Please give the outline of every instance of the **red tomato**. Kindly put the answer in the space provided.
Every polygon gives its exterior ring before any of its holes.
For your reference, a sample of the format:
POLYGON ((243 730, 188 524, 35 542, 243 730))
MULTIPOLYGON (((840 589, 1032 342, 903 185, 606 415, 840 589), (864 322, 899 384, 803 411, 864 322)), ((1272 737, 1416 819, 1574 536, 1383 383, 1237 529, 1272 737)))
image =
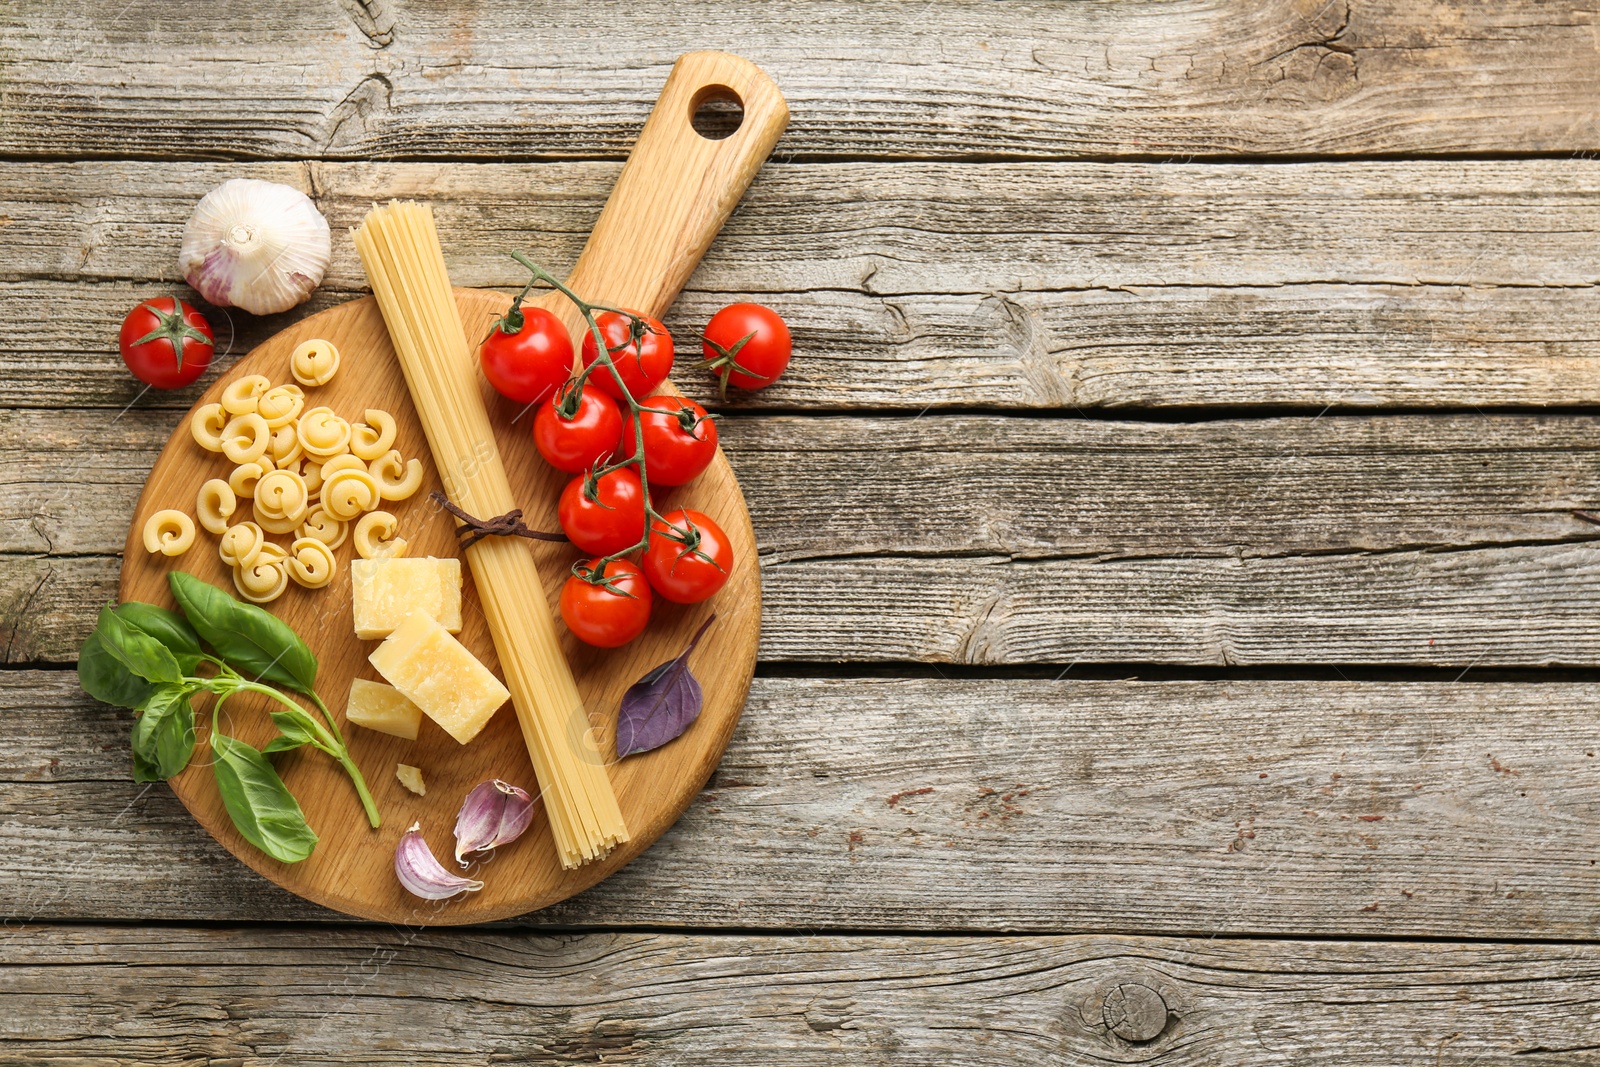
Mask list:
MULTIPOLYGON (((636 337, 632 333, 632 321, 628 316, 604 311, 595 318, 615 367, 630 395, 637 399, 647 397, 669 376, 673 365, 673 341, 661 321, 641 315, 644 325, 643 333, 636 337)), ((623 400, 623 395, 613 374, 603 368, 592 373, 589 382, 617 400, 623 400)), ((584 366, 588 368, 599 356, 592 331, 584 334, 581 353, 584 366)))
POLYGON ((594 499, 588 492, 590 476, 582 475, 571 480, 562 493, 558 507, 558 518, 563 531, 580 550, 597 555, 606 555, 622 551, 640 542, 644 533, 644 510, 643 489, 636 472, 631 468, 622 468, 593 479, 594 499))
POLYGON ((208 367, 214 351, 213 334, 204 316, 187 303, 172 297, 162 297, 141 304, 127 314, 120 328, 119 345, 122 358, 135 377, 156 388, 173 389, 188 385, 202 375, 208 367))
POLYGON ((641 561, 643 572, 657 593, 668 600, 678 603, 695 603, 709 598, 725 584, 734 564, 734 554, 727 536, 709 516, 696 510, 680 509, 668 513, 652 524, 650 542, 641 561))
POLYGON ((692 480, 710 464, 717 450, 718 434, 715 422, 697 402, 676 396, 656 396, 641 402, 641 418, 647 478, 651 485, 678 486, 692 480))
POLYGON ((585 388, 575 399, 567 386, 541 405, 533 420, 532 433, 538 451, 553 466, 568 473, 582 473, 594 465, 609 459, 620 447, 625 422, 615 401, 594 389, 585 388))
POLYGON ((525 307, 510 313, 498 322, 480 348, 480 362, 486 378, 497 391, 511 401, 524 404, 537 403, 552 394, 572 373, 573 351, 568 331, 553 313, 538 307, 525 307))
POLYGON ((700 365, 708 368, 719 377, 723 396, 729 383, 742 389, 755 390, 770 385, 779 378, 789 363, 792 352, 792 338, 784 320, 769 308, 754 303, 737 303, 724 308, 714 315, 704 330, 702 347, 705 358, 700 365))
POLYGON ((643 631, 649 619, 653 596, 649 585, 636 565, 625 559, 614 560, 603 565, 597 556, 576 568, 585 576, 576 573, 565 581, 560 598, 561 615, 570 631, 582 641, 597 647, 612 648, 628 643, 643 631))

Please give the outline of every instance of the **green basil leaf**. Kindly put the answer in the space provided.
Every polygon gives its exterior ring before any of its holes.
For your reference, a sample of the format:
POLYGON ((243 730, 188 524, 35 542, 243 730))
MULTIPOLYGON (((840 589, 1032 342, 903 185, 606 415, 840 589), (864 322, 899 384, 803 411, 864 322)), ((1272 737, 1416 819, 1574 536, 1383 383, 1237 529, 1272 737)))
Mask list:
POLYGON ((249 744, 214 731, 211 735, 214 774, 226 808, 234 824, 245 839, 271 857, 287 863, 299 862, 311 855, 319 838, 307 823, 302 809, 265 756, 249 744))
POLYGON ((80 685, 90 696, 105 703, 128 708, 137 708, 143 705, 155 690, 155 686, 129 671, 126 666, 106 649, 100 631, 96 630, 89 637, 80 651, 78 665, 80 685))
POLYGON ((163 685, 156 689, 143 707, 143 713, 133 727, 131 741, 134 759, 134 777, 136 781, 164 781, 183 770, 191 758, 195 745, 194 713, 190 699, 191 688, 181 685, 163 685))
POLYGON ((112 611, 123 621, 153 637, 166 647, 174 656, 185 675, 193 675, 203 657, 198 635, 182 616, 172 611, 146 603, 131 601, 118 606, 112 611))
POLYGON ((313 691, 318 662, 309 648, 287 624, 262 608, 236 599, 222 590, 184 571, 169 572, 171 589, 190 624, 224 661, 248 678, 309 693, 313 691))
POLYGON ((110 608, 101 609, 97 631, 105 650, 134 674, 148 681, 158 683, 178 683, 184 676, 175 657, 159 640, 127 623, 110 608))
POLYGON ((298 714, 288 711, 275 711, 270 713, 273 721, 280 731, 280 736, 273 738, 263 751, 269 753, 291 750, 315 742, 315 737, 307 727, 308 714, 298 714))

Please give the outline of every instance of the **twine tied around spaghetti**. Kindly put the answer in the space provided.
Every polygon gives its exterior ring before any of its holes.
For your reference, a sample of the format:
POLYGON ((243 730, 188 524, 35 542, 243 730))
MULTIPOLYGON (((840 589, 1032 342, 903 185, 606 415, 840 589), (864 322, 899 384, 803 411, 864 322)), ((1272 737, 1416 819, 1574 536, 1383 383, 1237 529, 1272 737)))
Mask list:
POLYGON ((516 509, 490 519, 481 519, 471 515, 450 501, 442 492, 435 491, 430 494, 430 498, 453 515, 463 524, 456 529, 463 550, 490 536, 516 536, 545 541, 564 542, 569 540, 566 535, 532 530, 522 522, 522 509, 516 509))

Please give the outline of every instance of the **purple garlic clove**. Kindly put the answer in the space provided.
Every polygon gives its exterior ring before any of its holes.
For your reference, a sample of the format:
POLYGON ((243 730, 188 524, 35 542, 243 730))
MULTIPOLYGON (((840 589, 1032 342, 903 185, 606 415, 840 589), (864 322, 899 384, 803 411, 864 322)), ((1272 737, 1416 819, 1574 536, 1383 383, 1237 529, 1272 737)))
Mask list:
POLYGON ((420 832, 420 823, 414 823, 401 838, 395 853, 395 869, 398 880, 413 895, 430 900, 444 900, 463 892, 476 892, 483 888, 484 882, 460 877, 446 870, 437 860, 420 832))
POLYGON ((485 851, 513 841, 523 833, 532 821, 535 801, 525 790, 496 779, 479 784, 469 793, 460 810, 454 832, 456 840, 455 856, 459 864, 464 868, 469 864, 463 857, 469 853, 485 851))

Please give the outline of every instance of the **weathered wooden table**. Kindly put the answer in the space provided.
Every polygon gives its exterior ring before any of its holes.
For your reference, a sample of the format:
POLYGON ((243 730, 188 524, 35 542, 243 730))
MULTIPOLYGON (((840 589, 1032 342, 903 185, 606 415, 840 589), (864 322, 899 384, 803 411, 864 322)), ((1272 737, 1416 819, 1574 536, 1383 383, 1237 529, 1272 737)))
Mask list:
MULTIPOLYGON (((1531 0, 1062 3, 425 3, 349 0, 251 5, 17 0, 0 13, 0 613, 7 670, 0 674, 0 1063, 1067 1063, 1565 1064, 1600 1061, 1600 528, 1577 513, 1600 506, 1600 20, 1592 6, 1531 0), (374 199, 417 194, 438 202, 458 284, 506 287, 520 280, 507 249, 571 263, 674 56, 704 46, 748 54, 788 93, 794 124, 668 321, 686 332, 733 298, 774 304, 794 323, 799 357, 780 386, 729 405, 723 433, 764 545, 764 659, 740 730, 719 772, 677 828, 619 877, 564 905, 494 929, 429 931, 353 924, 281 892, 223 853, 164 789, 130 782, 126 715, 79 694, 72 658, 115 583, 126 520, 155 453, 194 394, 136 397, 111 343, 126 306, 174 287, 178 234, 196 198, 227 176, 262 176, 306 188, 341 234, 374 199)), ((362 274, 341 240, 315 310, 354 296, 362 274)), ((292 319, 235 317, 234 356, 292 319)))

